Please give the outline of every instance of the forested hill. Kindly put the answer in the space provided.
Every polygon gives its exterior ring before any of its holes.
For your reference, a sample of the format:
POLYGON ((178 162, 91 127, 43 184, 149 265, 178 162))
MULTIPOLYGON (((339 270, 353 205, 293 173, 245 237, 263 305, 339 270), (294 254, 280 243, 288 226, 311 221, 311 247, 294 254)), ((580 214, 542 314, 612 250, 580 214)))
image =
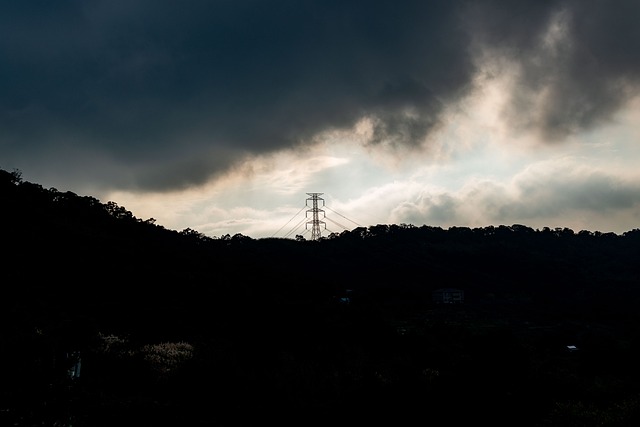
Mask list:
POLYGON ((103 203, 93 197, 50 189, 22 180, 20 173, 0 170, 1 224, 5 249, 5 278, 13 283, 62 286, 93 283, 116 288, 126 282, 127 291, 133 293, 154 283, 206 285, 211 291, 215 288, 295 298, 325 292, 332 294, 348 289, 385 298, 394 294, 427 293, 441 287, 462 287, 468 289, 468 299, 511 298, 549 293, 548 297, 587 298, 590 292, 607 292, 607 287, 614 285, 625 295, 625 286, 636 283, 640 275, 640 229, 633 229, 620 235, 588 230, 533 228, 518 224, 475 228, 419 226, 402 224, 374 225, 332 234, 317 240, 270 238, 255 239, 241 234, 210 237, 190 228, 180 231, 167 229, 150 219, 138 219, 129 211, 113 202, 103 203))
POLYGON ((317 240, 273 238, 256 239, 242 235, 210 237, 191 229, 176 231, 135 216, 123 206, 23 181, 20 172, 0 170, 3 299, 0 303, 1 361, 6 368, 0 379, 0 422, 30 425, 56 421, 57 425, 161 425, 233 425, 234 414, 261 411, 267 419, 283 421, 277 412, 330 414, 345 410, 354 421, 379 420, 370 410, 371 403, 391 418, 400 408, 409 416, 448 408, 454 421, 482 420, 510 425, 564 425, 562 419, 576 411, 585 417, 609 417, 612 405, 628 404, 626 419, 639 420, 640 372, 631 361, 640 356, 640 229, 618 234, 586 230, 534 228, 518 224, 472 228, 379 224, 330 235, 317 240), (566 366, 565 356, 553 356, 569 339, 597 350, 586 365, 566 366), (70 389, 59 362, 72 352, 83 353, 83 376, 70 389), (434 290, 452 288, 464 291, 464 303, 444 306, 433 302, 434 290), (60 403, 51 394, 61 383, 70 394, 60 403), (181 343, 183 352, 148 346, 181 343), (149 363, 149 347, 160 353, 149 363), (203 395, 194 392, 204 386, 211 390, 203 395), (456 413, 461 404, 474 410, 456 413), (584 373, 596 365, 604 371, 584 373))

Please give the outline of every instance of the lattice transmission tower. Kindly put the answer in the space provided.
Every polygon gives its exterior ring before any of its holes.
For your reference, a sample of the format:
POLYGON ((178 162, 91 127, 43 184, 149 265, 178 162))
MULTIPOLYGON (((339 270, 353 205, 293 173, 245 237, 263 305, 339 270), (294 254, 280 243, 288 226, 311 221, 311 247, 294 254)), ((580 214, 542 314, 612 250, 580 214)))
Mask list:
POLYGON ((324 199, 320 198, 323 193, 307 193, 310 197, 306 199, 306 206, 309 207, 309 199, 312 203, 311 209, 306 210, 306 216, 308 219, 308 213, 311 212, 312 214, 312 220, 306 223, 307 229, 309 224, 311 224, 311 240, 318 240, 321 236, 321 232, 320 225, 323 224, 326 231, 326 223, 318 218, 321 212, 324 219, 325 213, 323 209, 318 209, 318 200, 322 201, 322 206, 324 206, 324 199))

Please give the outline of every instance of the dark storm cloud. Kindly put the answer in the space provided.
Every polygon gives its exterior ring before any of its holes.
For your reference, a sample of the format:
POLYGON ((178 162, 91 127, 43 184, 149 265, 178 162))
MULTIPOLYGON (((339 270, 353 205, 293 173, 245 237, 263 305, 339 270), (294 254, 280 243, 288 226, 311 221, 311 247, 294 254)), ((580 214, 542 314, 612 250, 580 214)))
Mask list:
POLYGON ((574 132, 591 128, 604 123, 638 92, 640 81, 640 28, 637 24, 640 14, 640 2, 633 0, 606 1, 594 0, 570 0, 562 1, 513 2, 514 6, 498 7, 499 2, 477 2, 467 17, 478 44, 495 54, 510 59, 521 67, 507 115, 512 125, 538 131, 546 141, 559 141, 574 132))
POLYGON ((480 1, 203 1, 174 2, 145 0, 41 1, 4 1, 0 6, 0 151, 4 167, 22 168, 28 176, 53 177, 61 185, 70 180, 98 181, 107 188, 174 189, 200 183, 232 166, 246 154, 260 154, 304 143, 323 130, 350 126, 363 117, 370 117, 374 124, 373 143, 415 144, 439 126, 443 107, 469 93, 476 70, 474 48, 489 48, 493 54, 506 56, 523 63, 522 88, 514 97, 514 105, 529 108, 528 97, 542 88, 551 89, 535 118, 521 123, 540 128, 548 135, 561 135, 607 118, 627 99, 638 84, 639 35, 633 18, 638 17, 638 2, 480 1), (563 12, 569 27, 562 54, 554 56, 539 43, 553 17, 563 12))

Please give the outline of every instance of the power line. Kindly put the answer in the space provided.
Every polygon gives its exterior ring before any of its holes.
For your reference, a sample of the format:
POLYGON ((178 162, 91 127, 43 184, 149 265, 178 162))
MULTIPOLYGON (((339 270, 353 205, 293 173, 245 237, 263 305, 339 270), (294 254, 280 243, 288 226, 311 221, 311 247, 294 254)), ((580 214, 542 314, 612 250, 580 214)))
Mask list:
POLYGON ((324 193, 307 193, 310 197, 306 199, 305 204, 294 216, 277 231, 271 236, 273 237, 278 233, 297 216, 304 210, 307 209, 305 215, 290 231, 285 234, 285 238, 296 232, 304 223, 305 228, 301 235, 307 234, 310 230, 306 226, 311 224, 311 240, 318 240, 321 236, 321 224, 327 232, 333 233, 332 231, 327 229, 326 222, 320 219, 320 214, 322 215, 322 219, 325 219, 340 227, 345 230, 350 229, 330 218, 326 217, 324 210, 319 208, 318 201, 322 202, 322 207, 327 209, 345 219, 360 227, 363 227, 361 225, 342 214, 328 207, 324 204, 324 200, 320 196, 324 193), (312 214, 312 219, 307 221, 309 212, 312 214), (313 202, 309 210, 309 201, 313 202))
MULTIPOLYGON (((301 225, 305 223, 306 219, 306 217, 304 217, 283 237, 287 237, 290 235, 295 231, 299 229, 301 225)), ((305 230, 303 233, 303 235, 307 233, 305 232, 309 231, 305 228, 305 230)))
POLYGON ((338 215, 359 226, 361 227, 363 226, 354 221, 339 213, 335 211, 330 208, 325 206, 325 207, 338 215))
POLYGON ((306 208, 306 206, 304 206, 304 207, 299 210, 301 211, 299 211, 286 223, 278 230, 270 237, 272 237, 279 232, 290 222, 306 208))
POLYGON ((331 219, 327 217, 326 219, 337 225, 345 230, 349 229, 348 228, 331 219))

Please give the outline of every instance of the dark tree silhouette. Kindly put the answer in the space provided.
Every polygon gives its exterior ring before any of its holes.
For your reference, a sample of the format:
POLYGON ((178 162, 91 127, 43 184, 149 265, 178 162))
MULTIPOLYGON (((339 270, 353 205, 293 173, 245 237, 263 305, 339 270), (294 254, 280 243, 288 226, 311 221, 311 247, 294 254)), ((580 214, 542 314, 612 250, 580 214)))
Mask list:
POLYGON ((25 182, 20 171, 0 171, 3 297, 0 301, 0 425, 252 425, 256 419, 294 425, 329 422, 335 425, 383 421, 406 426, 418 418, 435 425, 488 422, 493 425, 554 426, 578 421, 581 425, 637 425, 640 414, 640 371, 638 367, 640 319, 640 228, 617 234, 564 228, 533 228, 520 224, 471 228, 381 224, 347 230, 312 242, 301 237, 255 239, 241 234, 210 237, 190 228, 179 231, 164 228, 152 218, 142 220, 118 204, 25 182), (449 286, 465 291, 463 304, 437 304, 432 292, 449 286))

